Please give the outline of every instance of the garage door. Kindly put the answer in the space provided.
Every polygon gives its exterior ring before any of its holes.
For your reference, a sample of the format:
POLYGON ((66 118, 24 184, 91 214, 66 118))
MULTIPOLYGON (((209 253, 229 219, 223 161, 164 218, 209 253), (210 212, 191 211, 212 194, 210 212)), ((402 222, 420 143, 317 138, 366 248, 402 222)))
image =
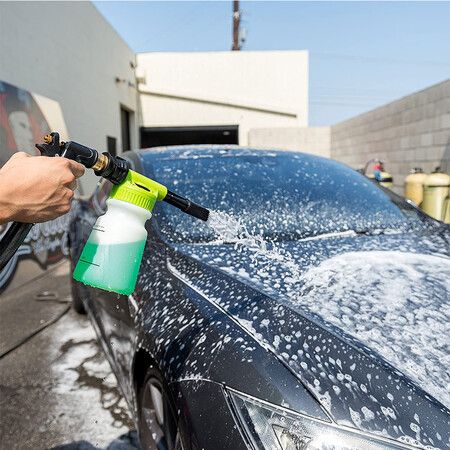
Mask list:
POLYGON ((238 144, 238 126, 211 126, 189 127, 141 127, 140 132, 140 136, 141 148, 145 148, 161 146, 196 144, 238 144))

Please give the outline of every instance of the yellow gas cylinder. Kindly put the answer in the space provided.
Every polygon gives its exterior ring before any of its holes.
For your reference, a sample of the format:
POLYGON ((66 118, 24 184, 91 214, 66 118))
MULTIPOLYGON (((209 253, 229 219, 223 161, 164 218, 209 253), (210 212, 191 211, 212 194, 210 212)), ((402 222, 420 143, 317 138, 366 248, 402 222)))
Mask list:
POLYGON ((450 195, 445 199, 444 204, 444 209, 443 218, 443 222, 447 224, 450 224, 450 195))
POLYGON ((407 199, 409 199, 419 206, 423 200, 423 185, 425 180, 427 176, 421 168, 413 168, 408 176, 406 177, 405 182, 404 194, 407 199))
POLYGON ((424 181, 424 192, 423 201, 421 206, 423 211, 435 219, 443 221, 444 217, 444 204, 449 193, 450 183, 450 176, 442 172, 438 166, 435 171, 426 177, 424 181))

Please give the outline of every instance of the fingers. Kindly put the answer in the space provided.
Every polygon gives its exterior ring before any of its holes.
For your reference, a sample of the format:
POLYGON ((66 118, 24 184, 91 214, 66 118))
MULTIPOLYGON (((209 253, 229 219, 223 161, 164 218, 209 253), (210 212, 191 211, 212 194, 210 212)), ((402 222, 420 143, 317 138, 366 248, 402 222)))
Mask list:
POLYGON ((74 191, 68 188, 65 188, 60 199, 57 206, 51 209, 54 216, 55 217, 65 214, 69 212, 71 208, 71 203, 74 196, 74 191))
POLYGON ((67 160, 69 163, 69 168, 72 172, 75 177, 75 178, 79 178, 85 173, 85 169, 83 165, 75 161, 71 160, 67 160))
POLYGON ((64 176, 68 169, 75 178, 79 178, 85 173, 85 169, 83 165, 75 161, 68 159, 59 157, 36 156, 35 165, 41 163, 49 167, 58 168, 64 176))
POLYGON ((65 194, 65 201, 63 205, 62 204, 61 212, 64 214, 69 212, 71 208, 71 202, 73 198, 74 194, 75 193, 71 190, 67 190, 65 194))
POLYGON ((73 181, 67 184, 67 187, 72 191, 76 190, 77 186, 77 182, 78 181, 74 180, 73 181))

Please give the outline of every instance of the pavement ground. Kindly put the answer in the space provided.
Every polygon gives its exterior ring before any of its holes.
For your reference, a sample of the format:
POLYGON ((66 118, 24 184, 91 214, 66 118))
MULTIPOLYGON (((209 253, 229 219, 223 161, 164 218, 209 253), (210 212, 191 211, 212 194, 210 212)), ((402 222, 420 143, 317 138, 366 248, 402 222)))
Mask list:
POLYGON ((126 403, 118 389, 116 380, 96 340, 95 334, 86 316, 79 315, 72 309, 68 309, 70 302, 69 264, 63 262, 44 275, 0 297, 0 355, 20 341, 47 321, 61 316, 57 321, 0 359, 0 448, 11 450, 45 449, 72 450, 92 450, 96 448, 105 448, 117 450, 129 450, 138 448, 136 433, 132 431, 133 426, 126 403))

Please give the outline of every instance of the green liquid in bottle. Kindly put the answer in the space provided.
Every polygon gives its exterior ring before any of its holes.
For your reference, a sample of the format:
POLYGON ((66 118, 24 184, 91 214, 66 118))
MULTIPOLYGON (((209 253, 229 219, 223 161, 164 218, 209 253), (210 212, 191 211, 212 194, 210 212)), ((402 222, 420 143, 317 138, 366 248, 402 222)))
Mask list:
POLYGON ((141 241, 108 245, 101 245, 88 241, 83 250, 73 274, 73 278, 78 281, 91 286, 105 290, 127 295, 131 294, 134 290, 136 283, 143 252, 145 245, 145 241, 141 241))

